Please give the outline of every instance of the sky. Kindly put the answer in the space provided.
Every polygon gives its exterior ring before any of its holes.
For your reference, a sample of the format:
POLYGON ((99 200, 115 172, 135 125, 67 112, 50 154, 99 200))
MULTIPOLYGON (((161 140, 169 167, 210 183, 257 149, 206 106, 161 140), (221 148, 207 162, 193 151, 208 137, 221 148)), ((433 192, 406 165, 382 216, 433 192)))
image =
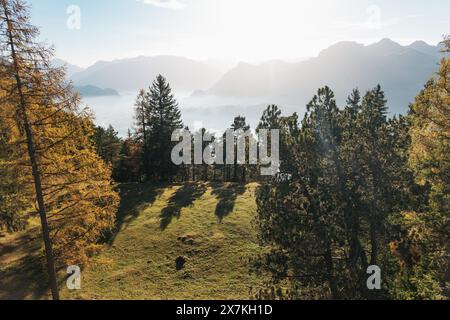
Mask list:
POLYGON ((322 50, 339 41, 355 41, 366 44, 389 38, 405 45, 417 40, 423 40, 430 44, 436 44, 442 39, 442 35, 450 32, 450 0, 372 0, 317 0, 313 1, 291 0, 27 0, 31 6, 32 22, 41 28, 41 39, 55 46, 57 57, 85 68, 100 60, 111 60, 144 55, 176 55, 202 60, 260 62, 273 59, 292 60, 315 56, 322 50))

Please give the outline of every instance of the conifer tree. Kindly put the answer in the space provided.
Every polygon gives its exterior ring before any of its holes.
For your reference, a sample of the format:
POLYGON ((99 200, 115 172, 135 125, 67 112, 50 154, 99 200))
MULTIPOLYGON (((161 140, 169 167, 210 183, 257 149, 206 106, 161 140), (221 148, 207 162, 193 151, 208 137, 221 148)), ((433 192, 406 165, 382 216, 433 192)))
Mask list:
POLYGON ((117 163, 121 146, 121 141, 118 135, 118 133, 110 124, 107 129, 102 128, 104 127, 96 126, 94 128, 94 134, 93 138, 96 150, 99 155, 106 163, 114 168, 117 163))
POLYGON ((136 104, 136 117, 138 132, 142 135, 140 138, 143 142, 143 160, 144 170, 147 176, 146 179, 151 179, 162 182, 171 180, 176 174, 178 168, 171 162, 171 150, 174 143, 171 142, 171 136, 174 130, 183 128, 183 124, 181 118, 181 113, 178 107, 178 104, 173 95, 171 87, 165 78, 160 74, 155 80, 147 93, 140 91, 136 104))
MULTIPOLYGON (((7 122, 0 118, 0 167, 1 171, 0 188, 0 230, 5 229, 10 232, 14 232, 22 230, 27 226, 27 222, 29 215, 27 211, 32 200, 24 195, 30 195, 31 191, 27 181, 26 177, 21 170, 10 170, 14 162, 11 158, 11 155, 14 154, 14 145, 9 145, 10 133, 6 124, 7 122)), ((0 83, 6 79, 0 79, 0 83)), ((1 83, 0 87, 4 87, 1 83)))
POLYGON ((249 129, 250 131, 250 126, 246 122, 246 118, 241 116, 235 117, 232 126, 231 124, 231 129, 235 131, 234 144, 233 149, 234 147, 234 152, 235 158, 233 166, 233 181, 236 182, 238 181, 238 169, 241 168, 242 176, 241 181, 245 183, 247 165, 248 161, 248 142, 249 144, 248 138, 245 138, 245 142, 246 164, 238 164, 237 162, 238 156, 237 151, 238 153, 237 143, 238 139, 243 138, 243 133, 245 134, 249 129), (240 134, 237 132, 241 132, 240 134))
POLYGON ((340 298, 340 294, 338 276, 342 270, 341 260, 336 259, 337 249, 341 244, 338 240, 342 238, 343 218, 342 206, 339 202, 340 197, 338 169, 336 163, 336 147, 340 137, 338 124, 339 114, 332 91, 327 87, 320 90, 308 105, 308 113, 305 117, 298 137, 290 140, 289 150, 293 153, 292 157, 294 161, 291 173, 292 178, 288 180, 277 180, 269 181, 262 186, 257 194, 258 212, 258 223, 262 240, 273 248, 269 255, 265 256, 263 265, 268 266, 276 281, 284 279, 292 279, 292 297, 296 297, 299 284, 309 287, 312 291, 318 290, 330 292, 330 297, 340 298))
POLYGON ((59 299, 56 276, 55 259, 58 267, 67 264, 85 264, 88 256, 98 248, 97 242, 105 230, 113 226, 118 197, 114 191, 110 178, 111 172, 96 153, 92 142, 93 124, 88 111, 79 109, 79 96, 73 93, 71 86, 66 83, 64 70, 52 67, 50 61, 53 55, 52 50, 37 41, 38 29, 29 24, 28 7, 20 0, 0 0, 0 53, 2 86, 0 90, 1 108, 1 117, 5 123, 7 135, 6 145, 12 147, 6 161, 7 167, 3 166, 0 171, 9 170, 22 171, 25 183, 34 187, 21 190, 25 199, 33 199, 29 205, 30 209, 36 204, 41 223, 50 288, 54 299, 59 299), (27 190, 32 190, 32 194, 28 194, 27 190))
POLYGON ((148 171, 150 168, 149 157, 149 153, 147 149, 148 144, 149 118, 149 113, 150 107, 148 97, 148 93, 143 89, 141 89, 136 99, 135 106, 135 128, 134 133, 136 142, 137 142, 142 146, 141 150, 142 166, 142 174, 148 179, 151 173, 152 172, 148 171))
POLYGON ((117 164, 114 169, 113 174, 114 178, 119 182, 140 182, 141 180, 140 176, 142 172, 142 153, 141 149, 143 144, 137 142, 132 136, 130 131, 127 138, 123 141, 121 145, 121 149, 119 153, 119 159, 117 164))
MULTIPOLYGON (((429 190, 420 208, 403 212, 402 217, 398 220, 403 232, 398 242, 394 243, 394 248, 401 260, 404 267, 401 282, 395 284, 406 289, 398 294, 398 298, 431 299, 441 299, 449 296, 450 274, 449 270, 450 254, 450 160, 450 58, 443 58, 436 76, 429 81, 410 107, 411 135, 412 142, 409 152, 409 164, 414 173, 417 183, 429 190)), ((446 51, 450 52, 450 45, 447 40, 446 51)))
POLYGON ((262 129, 280 129, 281 127, 281 110, 275 105, 269 105, 263 112, 263 114, 257 127, 257 130, 262 129))
MULTIPOLYGON (((348 104, 342 111, 337 108, 333 92, 327 87, 321 89, 308 105, 308 111, 299 127, 294 124, 296 117, 283 119, 281 148, 285 145, 282 160, 289 159, 289 165, 283 168, 283 173, 290 173, 291 179, 271 179, 263 182, 257 193, 258 215, 257 219, 261 241, 272 249, 261 257, 258 266, 271 272, 274 286, 281 281, 287 281, 292 285, 289 291, 281 295, 286 298, 324 298, 377 299, 397 296, 396 287, 401 266, 395 262, 395 249, 401 228, 397 223, 402 212, 419 207, 423 201, 422 190, 416 186, 407 165, 407 151, 410 141, 408 133, 409 125, 405 117, 386 119, 386 104, 382 88, 378 86, 359 99, 359 91, 354 91, 348 100, 348 104), (387 284, 381 290, 369 291, 366 286, 367 268, 371 263, 383 269, 383 282, 387 284)), ((275 297, 262 294, 266 299, 275 297)))

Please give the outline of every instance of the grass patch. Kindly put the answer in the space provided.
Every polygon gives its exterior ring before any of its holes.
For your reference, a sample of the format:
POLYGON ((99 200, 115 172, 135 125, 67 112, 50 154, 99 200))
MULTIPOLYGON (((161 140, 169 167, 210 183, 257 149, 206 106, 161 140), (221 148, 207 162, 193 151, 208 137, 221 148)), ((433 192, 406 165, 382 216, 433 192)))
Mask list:
MULTIPOLYGON (((189 183, 185 184, 158 188, 146 185, 122 185, 121 190, 122 201, 117 218, 119 231, 111 236, 101 253, 93 258, 88 269, 82 271, 82 289, 75 291, 65 290, 64 273, 60 274, 61 282, 61 296, 65 299, 251 299, 264 281, 260 276, 250 273, 248 260, 259 253, 255 230, 251 223, 257 209, 254 194, 257 184, 245 185, 216 183, 189 183), (183 263, 177 266, 176 259, 181 259, 183 263)), ((23 277, 20 283, 32 280, 42 284, 42 280, 17 272, 16 278, 3 279, 5 275, 18 271, 19 264, 10 262, 7 254, 3 254, 0 248, 0 263, 7 266, 0 268, 0 298, 14 298, 14 293, 28 291, 27 295, 20 293, 17 298, 47 298, 49 293, 43 293, 32 287, 23 288, 15 286, 11 283, 23 277)), ((0 244, 11 243, 11 238, 0 239, 0 244)), ((30 247, 26 256, 40 249, 30 247)), ((16 247, 21 247, 25 244, 17 243, 16 247)))

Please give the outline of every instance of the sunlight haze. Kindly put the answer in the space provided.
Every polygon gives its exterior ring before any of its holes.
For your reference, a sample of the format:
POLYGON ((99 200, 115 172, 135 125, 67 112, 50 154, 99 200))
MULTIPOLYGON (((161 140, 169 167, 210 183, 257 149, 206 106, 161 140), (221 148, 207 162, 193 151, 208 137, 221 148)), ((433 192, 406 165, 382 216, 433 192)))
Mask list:
POLYGON ((423 40, 435 46, 442 38, 442 31, 450 27, 448 16, 450 5, 449 1, 433 0, 425 4, 421 1, 364 1, 347 0, 343 1, 251 0, 118 0, 109 1, 67 0, 55 1, 47 0, 31 0, 33 21, 42 28, 42 39, 51 39, 57 48, 57 56, 71 63, 86 67, 100 60, 111 60, 135 56, 172 55, 183 56, 199 60, 209 60, 258 62, 275 59, 289 60, 315 56, 322 50, 339 41, 349 40, 367 44, 388 38, 405 45, 417 40, 423 40), (66 26, 72 12, 67 11, 70 6, 78 6, 80 14, 80 28, 71 30, 66 26))

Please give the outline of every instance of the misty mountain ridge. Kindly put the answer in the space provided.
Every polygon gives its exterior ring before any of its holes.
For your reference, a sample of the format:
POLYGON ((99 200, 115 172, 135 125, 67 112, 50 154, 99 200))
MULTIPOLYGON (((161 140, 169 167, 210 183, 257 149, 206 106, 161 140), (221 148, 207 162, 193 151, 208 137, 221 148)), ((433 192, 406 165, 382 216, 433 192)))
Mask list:
POLYGON ((112 88, 118 91, 136 91, 148 87, 158 74, 165 75, 175 92, 194 92, 193 98, 209 96, 219 99, 232 98, 236 101, 242 100, 247 103, 258 104, 269 102, 279 104, 305 106, 319 87, 327 85, 334 90, 338 103, 342 106, 353 88, 357 87, 363 92, 381 84, 386 93, 391 113, 404 113, 417 94, 435 71, 441 57, 440 47, 427 44, 423 41, 416 41, 407 46, 403 46, 389 39, 383 39, 377 43, 366 45, 350 41, 339 42, 320 52, 318 56, 297 62, 289 62, 281 60, 273 60, 257 64, 240 62, 227 71, 219 67, 217 61, 196 61, 188 58, 166 55, 149 57, 145 56, 107 61, 100 61, 84 70, 68 64, 68 74, 76 86, 80 87, 90 85, 102 88, 112 88))
POLYGON ((347 97, 353 88, 358 87, 363 93, 379 84, 385 91, 391 113, 404 113, 417 94, 435 71, 442 55, 438 46, 431 46, 422 41, 415 42, 410 46, 403 46, 389 39, 384 39, 376 43, 367 46, 354 42, 340 42, 324 50, 316 57, 303 62, 295 63, 278 62, 264 63, 259 65, 239 64, 225 75, 203 95, 245 97, 253 97, 256 102, 260 100, 269 100, 279 104, 295 104, 303 107, 316 92, 317 88, 327 85, 333 89, 340 105, 344 104, 347 97))
POLYGON ((57 58, 53 59, 52 59, 51 63, 55 68, 65 67, 66 73, 66 75, 70 78, 75 74, 83 71, 84 69, 76 65, 72 64, 69 63, 61 59, 57 58))
POLYGON ((158 74, 162 74, 169 80, 172 87, 177 91, 193 91, 199 89, 206 89, 219 79, 222 74, 221 72, 208 63, 195 61, 187 58, 175 56, 159 56, 149 57, 141 56, 139 57, 116 60, 111 62, 101 61, 86 69, 81 72, 74 74, 71 78, 76 86, 87 85, 92 85, 104 88, 113 88, 119 91, 135 91, 139 89, 148 87, 158 74))

